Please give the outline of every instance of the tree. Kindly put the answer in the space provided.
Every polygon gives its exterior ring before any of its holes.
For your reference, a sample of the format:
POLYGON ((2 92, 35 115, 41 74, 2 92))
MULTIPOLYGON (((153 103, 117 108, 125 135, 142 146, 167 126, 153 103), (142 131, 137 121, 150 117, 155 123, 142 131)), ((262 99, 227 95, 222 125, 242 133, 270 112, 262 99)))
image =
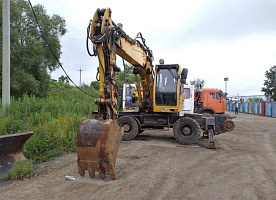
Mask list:
MULTIPOLYGON (((56 59, 55 59, 43 38, 38 28, 35 18, 27 1, 23 0, 11 0, 11 13, 10 24, 11 46, 11 96, 19 97, 24 94, 41 96, 45 96, 49 86, 50 80, 50 73, 59 67, 56 59)), ((60 37, 66 33, 65 20, 58 15, 49 16, 42 5, 35 5, 34 9, 44 34, 51 46, 57 58, 60 58, 61 52, 60 37)), ((0 30, 2 33, 2 27, 1 25, 0 30)), ((0 13, 2 17, 2 8, 0 13)), ((2 6, 2 0, 0 2, 2 6)), ((2 51, 0 57, 2 56, 2 51)))
POLYGON ((190 82, 191 85, 194 85, 195 89, 200 89, 204 87, 204 85, 205 81, 202 79, 197 78, 191 81, 190 82))
POLYGON ((69 81, 69 80, 68 76, 61 75, 58 79, 58 82, 67 83, 68 85, 69 81))
POLYGON ((250 102, 259 102, 264 100, 262 98, 258 98, 254 97, 256 98, 248 98, 247 101, 250 102))
POLYGON ((266 80, 264 80, 264 87, 262 87, 261 91, 264 92, 266 97, 270 99, 270 98, 274 98, 272 99, 276 100, 276 66, 271 67, 269 70, 268 69, 265 73, 266 80))
POLYGON ((133 74, 133 66, 131 65, 126 63, 123 71, 127 74, 133 74))
POLYGON ((117 76, 117 83, 119 88, 123 88, 123 84, 127 82, 130 84, 136 83, 138 80, 138 82, 141 81, 140 76, 138 75, 134 75, 133 73, 133 69, 132 71, 133 66, 129 64, 125 64, 124 71, 118 73, 117 76))
POLYGON ((90 85, 92 88, 93 86, 95 90, 99 90, 99 81, 92 81, 90 85))
MULTIPOLYGON (((129 64, 125 64, 125 68, 124 66, 125 71, 118 72, 117 75, 117 82, 118 88, 122 89, 124 83, 128 82, 129 84, 136 83, 136 81, 140 81, 141 80, 138 74, 137 77, 133 74, 133 69, 132 71, 133 66, 129 64)), ((99 90, 99 81, 92 81, 90 85, 90 86, 96 88, 94 89, 99 90)))

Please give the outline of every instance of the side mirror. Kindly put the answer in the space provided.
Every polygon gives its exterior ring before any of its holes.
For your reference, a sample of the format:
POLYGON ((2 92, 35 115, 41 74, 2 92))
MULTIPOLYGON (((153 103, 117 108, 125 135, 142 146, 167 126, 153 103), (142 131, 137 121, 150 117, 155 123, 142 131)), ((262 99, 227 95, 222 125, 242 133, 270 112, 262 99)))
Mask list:
POLYGON ((219 97, 221 98, 225 95, 224 94, 220 89, 219 93, 219 97))
POLYGON ((188 69, 187 68, 183 68, 181 74, 181 84, 186 84, 186 81, 188 73, 188 69))

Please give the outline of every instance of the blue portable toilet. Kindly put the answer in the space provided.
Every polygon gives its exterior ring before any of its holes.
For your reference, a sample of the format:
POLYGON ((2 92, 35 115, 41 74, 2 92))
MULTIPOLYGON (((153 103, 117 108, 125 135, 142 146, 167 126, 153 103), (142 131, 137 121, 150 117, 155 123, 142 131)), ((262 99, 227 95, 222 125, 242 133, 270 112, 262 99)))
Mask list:
POLYGON ((241 101, 238 105, 239 107, 239 111, 240 113, 243 112, 242 106, 242 102, 241 101))
POLYGON ((242 104, 242 112, 245 113, 245 107, 246 105, 244 101, 242 104))
POLYGON ((233 111, 233 102, 230 102, 230 106, 229 104, 230 108, 230 111, 233 111))
POLYGON ((258 102, 254 102, 253 107, 253 112, 254 114, 258 114, 258 107, 259 103, 258 102))
POLYGON ((276 102, 272 102, 272 117, 276 117, 276 102))
POLYGON ((266 102, 265 105, 265 116, 272 116, 272 102, 266 102))
POLYGON ((229 101, 226 105, 226 110, 229 111, 230 110, 230 106, 229 101))
POLYGON ((249 113, 249 102, 244 102, 244 113, 249 113))

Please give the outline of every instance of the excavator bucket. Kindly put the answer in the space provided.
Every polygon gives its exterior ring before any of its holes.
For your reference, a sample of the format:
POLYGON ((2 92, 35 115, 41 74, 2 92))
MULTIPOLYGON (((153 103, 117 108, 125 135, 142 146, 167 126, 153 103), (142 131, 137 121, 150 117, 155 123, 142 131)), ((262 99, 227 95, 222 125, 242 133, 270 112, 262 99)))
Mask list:
POLYGON ((111 179, 114 180, 116 179, 115 164, 118 150, 121 139, 123 135, 123 128, 119 127, 117 120, 105 120, 87 119, 80 124, 77 135, 77 142, 78 170, 80 175, 83 176, 85 175, 85 170, 87 170, 91 178, 95 178, 95 171, 99 172, 100 178, 104 179, 106 172, 110 172, 111 179))
POLYGON ((22 133, 5 135, 1 135, 0 138, 0 179, 2 179, 8 172, 11 169, 15 162, 22 161, 26 160, 26 159, 22 152, 23 147, 25 143, 33 134, 33 132, 29 132, 25 133, 22 133))

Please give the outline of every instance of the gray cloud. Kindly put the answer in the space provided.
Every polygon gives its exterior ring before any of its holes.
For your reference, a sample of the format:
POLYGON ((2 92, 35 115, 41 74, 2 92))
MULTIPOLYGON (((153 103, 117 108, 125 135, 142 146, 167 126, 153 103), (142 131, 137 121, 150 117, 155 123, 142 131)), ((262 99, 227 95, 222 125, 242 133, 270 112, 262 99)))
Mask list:
POLYGON ((264 35, 266 36, 275 35, 276 31, 276 0, 225 0, 223 1, 213 0, 206 2, 199 11, 195 13, 193 17, 188 19, 183 25, 175 34, 176 35, 173 40, 181 41, 181 44, 193 43, 219 41, 228 42, 246 37, 252 35, 264 35))

